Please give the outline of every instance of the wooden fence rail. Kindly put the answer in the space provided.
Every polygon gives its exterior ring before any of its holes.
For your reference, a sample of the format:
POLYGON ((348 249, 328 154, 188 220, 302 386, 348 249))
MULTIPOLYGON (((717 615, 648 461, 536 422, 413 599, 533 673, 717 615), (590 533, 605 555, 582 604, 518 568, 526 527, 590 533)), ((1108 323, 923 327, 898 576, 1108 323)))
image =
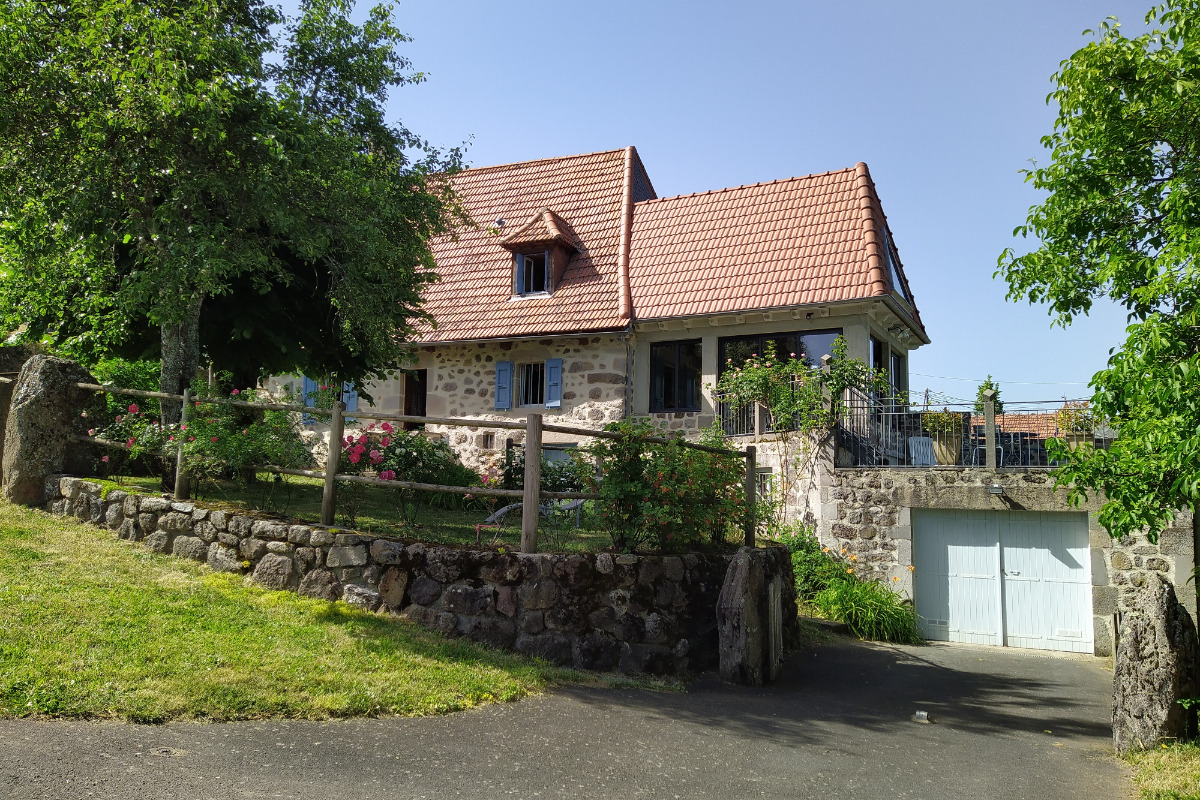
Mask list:
MULTIPOLYGON (((179 395, 78 382, 78 388, 114 394, 182 402, 181 422, 186 422, 192 404, 209 403, 259 410, 271 410, 330 416, 329 450, 324 471, 304 470, 256 464, 248 468, 277 473, 324 479, 320 524, 332 527, 334 522, 338 481, 393 488, 499 497, 522 498, 522 552, 537 553, 537 532, 541 500, 602 499, 599 494, 580 492, 553 492, 540 489, 540 458, 525 458, 523 488, 510 490, 484 487, 468 487, 385 480, 363 476, 338 474, 340 446, 343 438, 346 412, 345 404, 337 400, 329 410, 296 404, 247 402, 225 398, 192 398, 189 389, 179 395)), ((353 419, 466 427, 525 430, 525 451, 540 452, 543 431, 616 440, 628 438, 619 432, 543 423, 542 414, 529 413, 525 421, 417 416, 355 410, 353 419)), ((652 444, 678 444, 686 448, 711 454, 746 459, 745 485, 747 511, 744 526, 745 546, 755 547, 756 458, 755 448, 750 446, 744 451, 726 449, 649 435, 638 440, 652 444)), ((175 499, 185 499, 190 492, 181 439, 176 449, 175 499)), ((93 437, 75 437, 104 447, 127 449, 127 444, 93 437)), ((166 458, 171 456, 166 453, 154 453, 166 458)))

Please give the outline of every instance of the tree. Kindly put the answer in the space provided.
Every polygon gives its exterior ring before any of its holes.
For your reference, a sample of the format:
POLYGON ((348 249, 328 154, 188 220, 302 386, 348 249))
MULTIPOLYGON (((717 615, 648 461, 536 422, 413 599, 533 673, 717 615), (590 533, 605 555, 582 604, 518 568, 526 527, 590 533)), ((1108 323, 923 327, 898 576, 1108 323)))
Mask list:
POLYGON ((94 357, 135 345, 148 323, 159 330, 163 391, 179 393, 199 366, 205 312, 230 330, 210 326, 205 342, 214 350, 246 354, 245 342, 268 357, 256 363, 278 370, 317 364, 352 380, 383 376, 403 358, 405 336, 421 318, 420 289, 435 277, 427 240, 447 230, 456 213, 449 188, 439 176, 458 168, 458 152, 438 153, 401 126, 386 123, 383 108, 390 88, 422 79, 394 49, 406 39, 393 25, 389 7, 375 7, 362 25, 353 24, 347 0, 306 0, 292 20, 258 0, 11 0, 0 15, 0 323, 94 357))
POLYGON ((994 401, 994 414, 999 415, 1004 413, 1002 400, 1000 398, 1000 387, 998 383, 993 381, 992 375, 988 374, 987 378, 978 387, 974 410, 975 414, 981 416, 985 414, 985 402, 984 393, 990 390, 995 392, 994 401))
POLYGON ((1061 64, 1050 98, 1060 105, 1054 131, 1042 141, 1051 152, 1050 163, 1028 171, 1025 179, 1048 194, 1014 233, 1039 239, 1037 250, 1020 256, 1008 250, 1000 257, 998 273, 1009 283, 1009 298, 1048 302, 1056 323, 1067 326, 1075 315, 1087 313, 1097 298, 1110 297, 1128 309, 1127 338, 1093 380, 1092 413, 1115 428, 1117 436, 1108 450, 1057 448, 1066 463, 1058 472, 1059 484, 1070 484, 1072 500, 1079 503, 1089 490, 1101 490, 1107 498, 1099 520, 1115 538, 1147 528, 1153 541, 1178 509, 1196 509, 1200 493, 1200 245, 1200 1, 1172 0, 1148 13, 1154 32, 1133 38, 1124 36, 1115 18, 1102 24, 1092 41, 1061 64))

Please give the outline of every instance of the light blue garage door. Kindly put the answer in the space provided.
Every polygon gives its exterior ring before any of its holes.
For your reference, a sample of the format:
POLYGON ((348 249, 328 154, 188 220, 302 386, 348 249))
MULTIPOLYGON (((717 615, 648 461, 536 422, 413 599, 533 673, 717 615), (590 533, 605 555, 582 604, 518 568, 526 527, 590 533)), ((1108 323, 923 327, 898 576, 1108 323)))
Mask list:
POLYGON ((1089 546, 1086 514, 1080 513, 913 510, 914 600, 923 634, 929 639, 1091 653, 1093 649, 1089 546))

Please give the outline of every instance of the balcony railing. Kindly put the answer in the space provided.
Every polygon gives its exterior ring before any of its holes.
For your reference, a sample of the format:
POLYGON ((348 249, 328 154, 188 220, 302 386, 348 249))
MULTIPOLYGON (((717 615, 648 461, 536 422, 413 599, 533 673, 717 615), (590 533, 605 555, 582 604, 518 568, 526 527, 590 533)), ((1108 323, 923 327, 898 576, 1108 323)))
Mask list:
POLYGON ((897 405, 852 390, 847 394, 843 418, 837 427, 837 466, 875 466, 920 467, 957 465, 1000 468, 1019 467, 1048 468, 1056 465, 1047 452, 1046 442, 1052 438, 1061 439, 1069 449, 1083 445, 1105 449, 1116 435, 1109 426, 1091 423, 1090 415, 1063 413, 1063 401, 1004 402, 1003 414, 994 415, 994 423, 989 427, 987 415, 976 413, 975 404, 950 405, 937 408, 923 408, 911 405, 897 405))

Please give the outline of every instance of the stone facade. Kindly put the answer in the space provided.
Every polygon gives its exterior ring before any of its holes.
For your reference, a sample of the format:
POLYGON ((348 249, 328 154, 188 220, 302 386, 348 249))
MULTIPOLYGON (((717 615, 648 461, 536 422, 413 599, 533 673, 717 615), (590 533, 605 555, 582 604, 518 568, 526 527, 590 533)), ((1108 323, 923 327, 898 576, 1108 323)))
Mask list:
MULTIPOLYGON (((1087 513, 1090 538, 1095 655, 1106 656, 1113 654, 1113 616, 1131 609, 1139 591, 1152 573, 1178 586, 1186 585, 1193 562, 1191 516, 1181 513, 1153 545, 1142 535, 1114 541, 1096 519, 1102 501, 1094 497, 1078 509, 1068 504, 1066 490, 1055 489, 1053 475, 1042 469, 990 471, 976 468, 946 467, 905 469, 858 468, 821 471, 819 479, 820 506, 815 517, 818 537, 825 546, 856 556, 855 566, 862 577, 879 580, 912 598, 912 513, 914 509, 1016 510, 1087 513), (987 487, 998 484, 1004 488, 1004 495, 990 494, 987 487)), ((1196 614, 1196 592, 1181 592, 1181 600, 1190 613, 1196 614)))
MULTIPOLYGON (((204 508, 192 503, 114 491, 104 494, 99 484, 76 478, 54 476, 46 485, 46 510, 79 518, 115 531, 122 540, 139 541, 152 550, 207 563, 212 569, 245 575, 260 585, 404 616, 438 632, 580 668, 676 674, 715 668, 718 662, 717 602, 730 557, 712 554, 653 556, 611 554, 518 554, 501 549, 473 550, 411 542, 204 508)), ((785 586, 784 603, 794 619, 794 582, 787 554, 777 547, 769 559, 769 580, 778 576, 785 586)), ((785 625, 785 647, 794 645, 797 628, 785 625)))
MULTIPOLYGON (((624 418, 627 406, 627 351, 622 337, 614 335, 560 337, 530 340, 444 344, 416 348, 413 368, 427 370, 427 415, 434 417, 461 417, 495 420, 523 420, 529 412, 543 413, 545 422, 593 428, 624 418), (495 362, 502 361, 521 363, 542 363, 551 358, 562 358, 562 408, 520 407, 516 405, 509 411, 495 411, 495 362)), ((514 430, 428 425, 429 432, 443 435, 467 465, 480 470, 502 462, 506 439, 523 442, 523 432, 514 430)), ((378 410, 388 413, 400 413, 404 409, 403 377, 369 386, 378 410)), ((576 444, 578 437, 545 433, 544 443, 576 444)))

